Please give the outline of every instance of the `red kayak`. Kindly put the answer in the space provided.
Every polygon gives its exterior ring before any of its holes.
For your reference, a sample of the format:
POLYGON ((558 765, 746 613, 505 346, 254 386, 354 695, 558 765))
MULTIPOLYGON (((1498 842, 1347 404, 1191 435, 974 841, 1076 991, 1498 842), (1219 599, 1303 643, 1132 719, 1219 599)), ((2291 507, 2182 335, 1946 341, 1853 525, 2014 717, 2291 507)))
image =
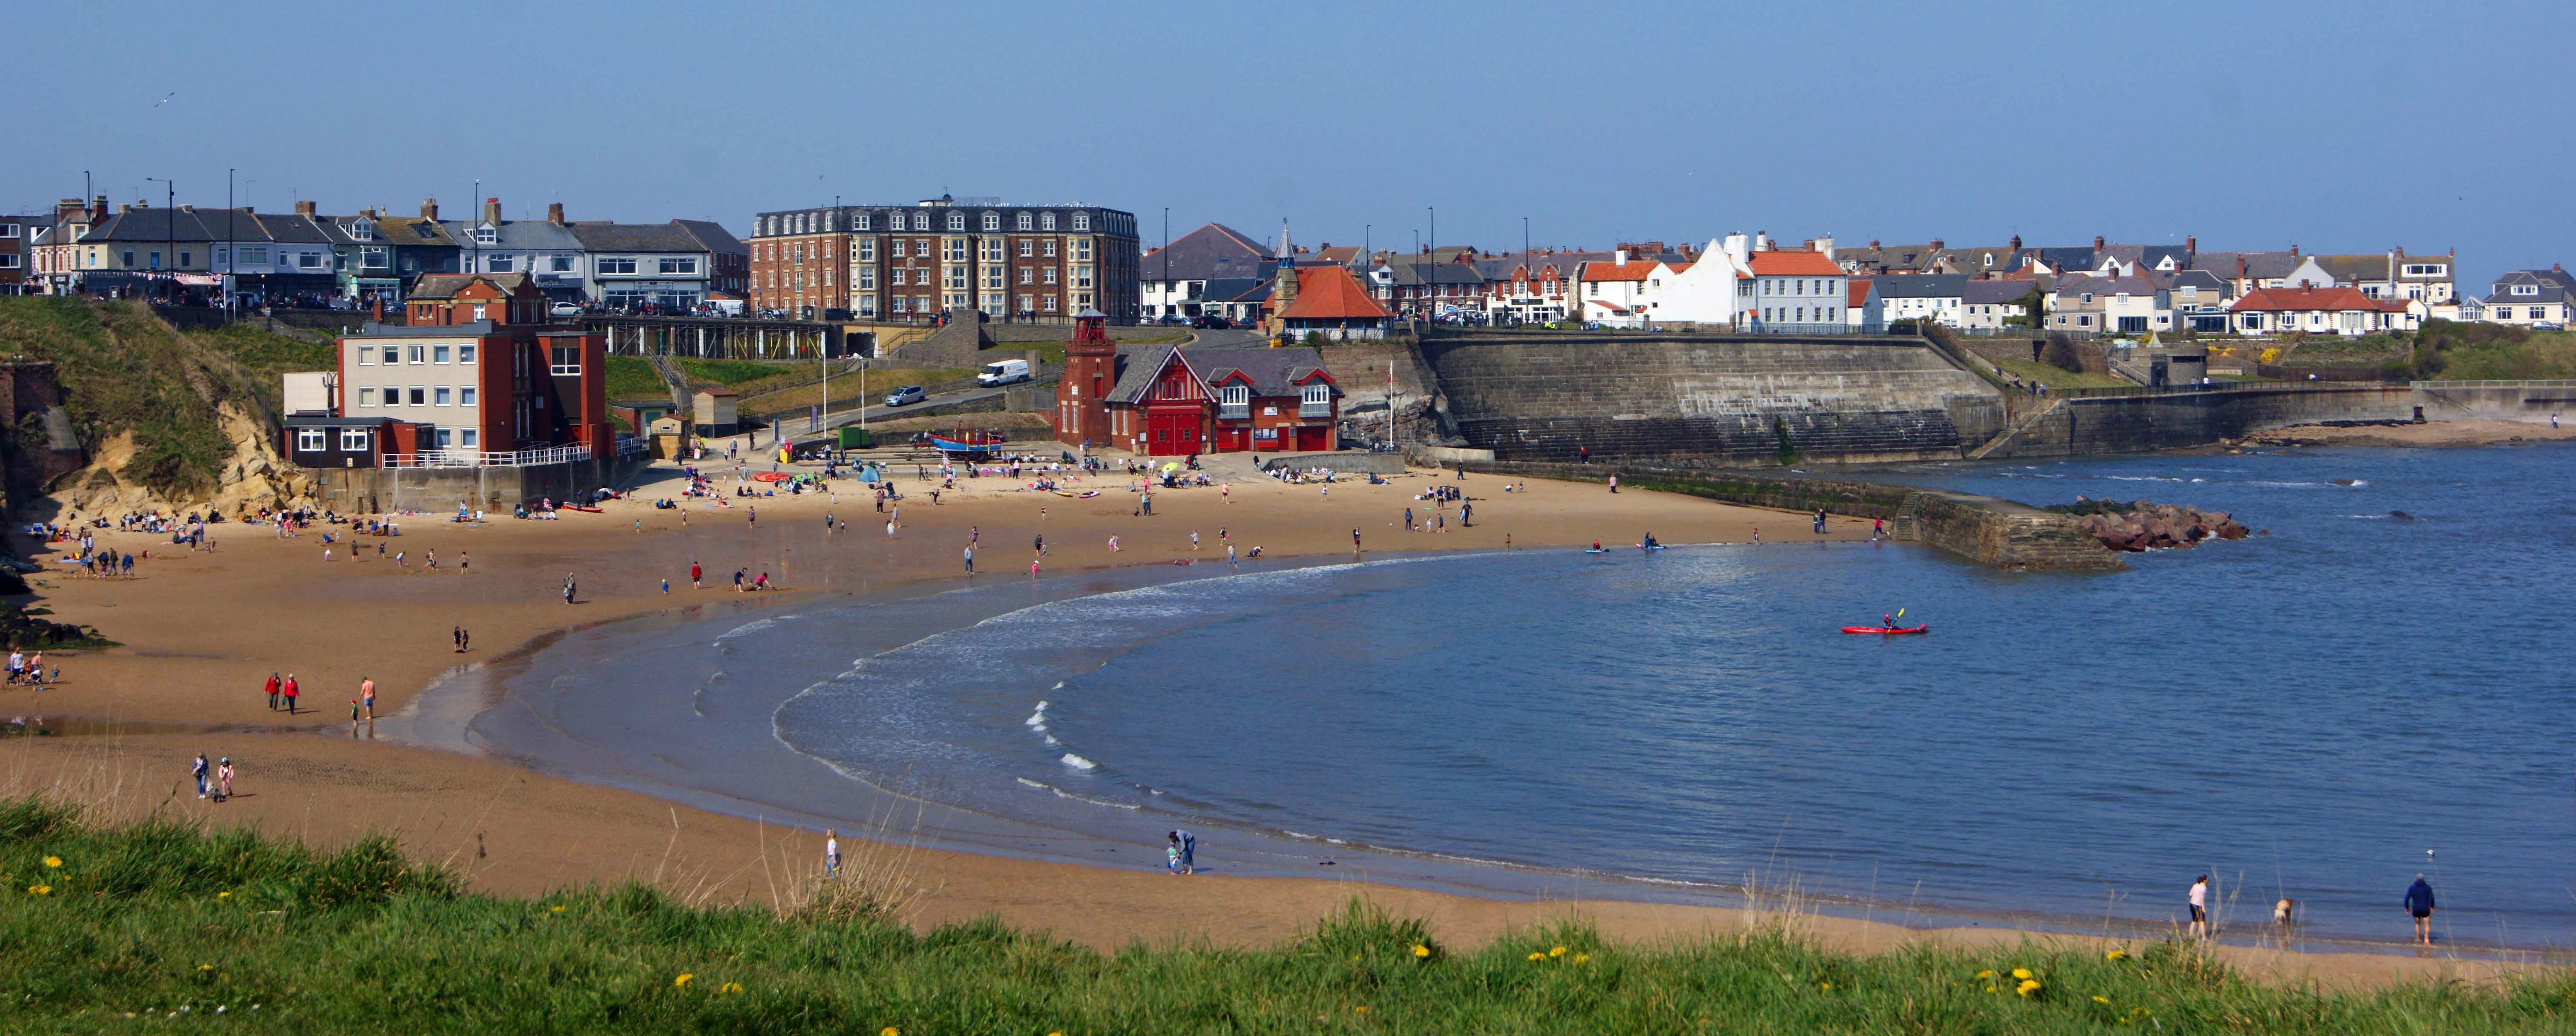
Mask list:
POLYGON ((1923 634, 1928 633, 1928 624, 1909 628, 1899 628, 1856 626, 1841 627, 1841 632, 1848 634, 1877 634, 1890 635, 1923 634))

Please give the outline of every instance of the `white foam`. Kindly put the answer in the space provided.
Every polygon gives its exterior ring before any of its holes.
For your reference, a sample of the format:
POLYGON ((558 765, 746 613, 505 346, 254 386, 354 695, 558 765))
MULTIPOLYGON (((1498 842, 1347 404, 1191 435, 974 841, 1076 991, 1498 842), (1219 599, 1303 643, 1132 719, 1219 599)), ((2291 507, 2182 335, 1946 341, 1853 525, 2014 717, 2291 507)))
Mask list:
POLYGON ((1045 730, 1045 711, 1049 703, 1045 699, 1037 703, 1034 713, 1023 723, 1027 726, 1043 731, 1045 730))
POLYGON ((1062 755, 1061 762, 1065 765, 1081 771, 1088 771, 1096 769, 1097 764, 1079 755, 1069 752, 1062 755))

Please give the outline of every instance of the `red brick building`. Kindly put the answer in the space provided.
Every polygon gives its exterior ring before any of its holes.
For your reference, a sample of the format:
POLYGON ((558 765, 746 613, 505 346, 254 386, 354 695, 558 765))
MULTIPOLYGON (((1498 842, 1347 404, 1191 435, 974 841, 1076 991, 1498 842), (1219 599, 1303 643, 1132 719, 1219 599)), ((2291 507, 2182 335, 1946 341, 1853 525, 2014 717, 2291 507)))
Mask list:
POLYGON ((1090 206, 1008 206, 992 200, 958 200, 945 196, 909 206, 848 206, 759 213, 748 241, 752 307, 819 319, 838 315, 865 320, 929 320, 945 313, 982 312, 989 320, 1065 323, 1083 309, 1098 309, 1114 324, 1132 324, 1137 320, 1139 246, 1133 214, 1090 206))
MULTIPOLYGON (((336 417, 348 420, 348 429, 377 428, 373 453, 501 453, 585 444, 603 452, 614 447, 615 437, 605 398, 605 338, 576 327, 544 324, 546 300, 525 274, 423 275, 405 305, 408 326, 370 325, 338 341, 336 417)), ((344 447, 335 437, 328 442, 334 455, 360 453, 354 440, 344 447)))
POLYGON ((1103 445, 1150 456, 1176 456, 1196 453, 1329 451, 1338 448, 1336 429, 1341 392, 1314 349, 1300 347, 1181 349, 1167 345, 1119 347, 1108 342, 1100 315, 1086 312, 1077 321, 1076 339, 1068 346, 1066 369, 1058 387, 1054 420, 1060 442, 1103 445))

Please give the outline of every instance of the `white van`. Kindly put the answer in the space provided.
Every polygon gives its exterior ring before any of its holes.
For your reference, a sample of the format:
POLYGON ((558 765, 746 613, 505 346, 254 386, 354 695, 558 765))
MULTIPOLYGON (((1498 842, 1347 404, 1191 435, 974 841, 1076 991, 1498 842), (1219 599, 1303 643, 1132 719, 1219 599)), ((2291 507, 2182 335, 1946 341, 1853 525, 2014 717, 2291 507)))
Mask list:
POLYGON ((1031 380, 1033 376, 1030 365, 1026 360, 1013 359, 986 364, 977 377, 978 384, 987 388, 1031 380))

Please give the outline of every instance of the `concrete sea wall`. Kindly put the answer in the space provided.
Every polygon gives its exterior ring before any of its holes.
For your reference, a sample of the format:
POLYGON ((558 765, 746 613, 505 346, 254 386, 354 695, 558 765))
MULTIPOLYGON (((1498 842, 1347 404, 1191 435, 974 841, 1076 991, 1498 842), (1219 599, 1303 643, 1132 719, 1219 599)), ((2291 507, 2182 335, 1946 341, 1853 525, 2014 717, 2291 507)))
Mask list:
POLYGON ((621 458, 518 467, 364 469, 306 469, 317 481, 315 495, 326 507, 343 514, 377 514, 406 509, 434 513, 452 513, 460 503, 479 510, 507 514, 515 506, 544 499, 560 502, 601 487, 624 488, 647 468, 650 460, 639 455, 621 458))
POLYGON ((1917 337, 1555 334, 1471 334, 1430 336, 1420 344, 1451 423, 1473 448, 1489 449, 1505 460, 1564 461, 1587 449, 1596 459, 1634 459, 1705 465, 1775 464, 1786 451, 1809 460, 1852 463, 1957 457, 2002 429, 2005 409, 1996 389, 1946 361, 1917 337))
POLYGON ((2203 392, 2178 392, 2067 398, 2019 423, 2008 438, 1983 455, 1988 459, 2058 458, 2147 452, 2205 446, 2260 430, 2331 420, 2412 420, 2419 401, 2414 390, 2404 386, 2374 385, 2319 387, 2287 385, 2276 387, 2232 387, 2203 392))
POLYGON ((2105 571, 2126 569, 2126 564, 2072 517, 1993 497, 1900 485, 1639 464, 1581 464, 1469 460, 1451 462, 1471 472, 1603 483, 1616 473, 1623 486, 1692 495, 1728 503, 1809 513, 1821 508, 1832 514, 1887 520, 1894 539, 1924 543, 1980 564, 2015 571, 2105 571))

